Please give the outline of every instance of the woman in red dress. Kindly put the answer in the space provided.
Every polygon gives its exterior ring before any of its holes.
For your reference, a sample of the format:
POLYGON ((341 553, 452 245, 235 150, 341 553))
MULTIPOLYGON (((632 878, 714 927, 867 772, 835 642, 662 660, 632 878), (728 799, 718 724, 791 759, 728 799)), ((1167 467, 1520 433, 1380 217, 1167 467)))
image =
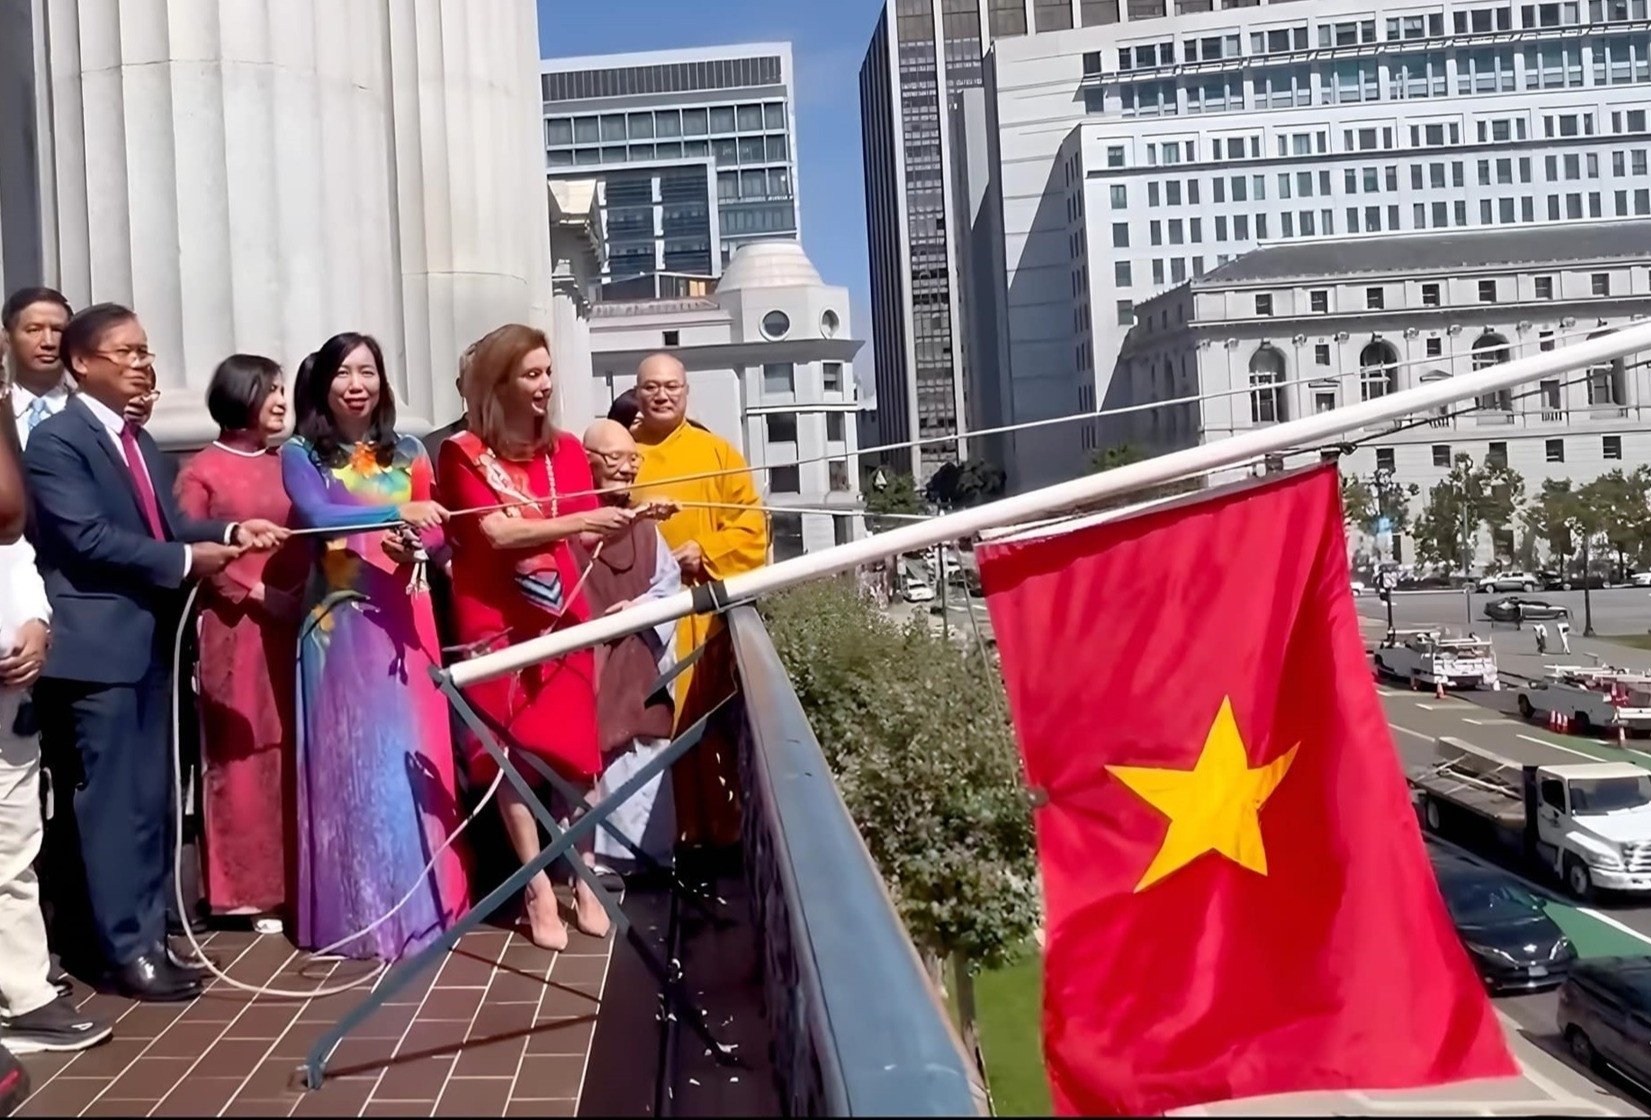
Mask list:
MULTIPOLYGON (((292 541, 274 552, 245 554, 203 584, 199 628, 199 702, 204 770, 203 792, 205 897, 212 913, 272 920, 288 901, 288 808, 284 796, 293 745, 294 655, 301 606, 299 592, 309 569, 302 542, 292 541)), ((207 393, 208 410, 221 429, 219 438, 192 458, 180 473, 176 485, 180 505, 190 517, 239 521, 257 517, 288 525, 291 511, 274 445, 281 440, 287 411, 279 368, 273 360, 251 355, 233 355, 217 367, 207 393)))
MULTIPOLYGON (((547 340, 540 331, 514 324, 494 332, 478 343, 463 381, 470 430, 448 438, 438 455, 438 489, 448 507, 459 510, 516 502, 510 509, 453 518, 447 530, 452 547, 453 624, 460 643, 472 654, 589 620, 589 608, 581 589, 583 574, 568 541, 583 534, 591 541, 628 526, 636 514, 597 503, 588 464, 578 439, 556 430, 550 420, 553 389, 547 340)), ((595 662, 593 650, 583 650, 465 690, 466 697, 509 749, 530 751, 576 785, 591 786, 602 768, 595 712, 595 662)), ((526 887, 525 902, 532 941, 549 949, 565 948, 568 939, 547 874, 541 873, 526 887)), ((516 855, 525 863, 541 851, 538 823, 507 781, 496 795, 516 855)), ((598 899, 581 881, 576 884, 574 914, 579 929, 603 937, 610 923, 598 899)), ((472 737, 465 745, 473 780, 484 785, 497 774, 491 758, 472 737)))

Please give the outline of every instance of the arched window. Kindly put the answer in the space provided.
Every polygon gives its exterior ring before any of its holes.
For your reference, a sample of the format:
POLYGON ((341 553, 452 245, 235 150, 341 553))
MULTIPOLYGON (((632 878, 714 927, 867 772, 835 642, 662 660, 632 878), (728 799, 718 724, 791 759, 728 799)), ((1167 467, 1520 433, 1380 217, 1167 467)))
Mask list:
MULTIPOLYGON (((1619 358, 1588 368, 1588 402, 1591 407, 1599 408, 1622 407, 1626 405, 1626 377, 1624 360, 1619 358)), ((1612 334, 1614 330, 1601 330, 1589 335, 1590 339, 1612 334)))
MULTIPOLYGON (((1471 354, 1471 369, 1477 371, 1509 361, 1511 353, 1507 340, 1502 336, 1493 332, 1486 332, 1473 343, 1471 354)), ((1511 390, 1500 390, 1495 392, 1481 395, 1477 398, 1477 406, 1481 411, 1508 414, 1511 420, 1512 406, 1511 390)))
POLYGON ((1272 346, 1264 345, 1256 350, 1249 362, 1252 422, 1259 425, 1280 422, 1287 419, 1284 387, 1285 375, 1285 362, 1282 353, 1272 346))
POLYGON ((1389 343, 1375 339, 1361 350, 1359 360, 1361 391, 1361 399, 1368 401, 1398 391, 1398 355, 1389 343))

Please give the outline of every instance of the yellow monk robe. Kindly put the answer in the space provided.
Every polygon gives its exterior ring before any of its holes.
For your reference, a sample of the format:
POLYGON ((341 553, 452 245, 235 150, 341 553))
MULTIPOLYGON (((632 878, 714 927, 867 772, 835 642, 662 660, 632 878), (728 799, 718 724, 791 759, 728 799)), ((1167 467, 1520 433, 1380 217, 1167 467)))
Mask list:
MULTIPOLYGON (((690 541, 698 542, 703 554, 703 575, 684 584, 712 582, 756 569, 768 561, 767 517, 759 507, 759 493, 740 453, 723 438, 684 422, 657 444, 639 443, 642 460, 634 490, 640 499, 661 498, 735 508, 685 508, 661 525, 662 534, 673 551, 690 541), (683 482, 659 481, 734 469, 738 472, 683 482)), ((738 772, 731 739, 713 719, 702 742, 672 769, 679 837, 687 843, 730 845, 739 839, 738 772)), ((679 660, 707 642, 711 643, 694 667, 685 670, 675 683, 678 731, 688 727, 735 690, 733 659, 720 616, 708 614, 687 617, 677 623, 676 652, 679 660)))

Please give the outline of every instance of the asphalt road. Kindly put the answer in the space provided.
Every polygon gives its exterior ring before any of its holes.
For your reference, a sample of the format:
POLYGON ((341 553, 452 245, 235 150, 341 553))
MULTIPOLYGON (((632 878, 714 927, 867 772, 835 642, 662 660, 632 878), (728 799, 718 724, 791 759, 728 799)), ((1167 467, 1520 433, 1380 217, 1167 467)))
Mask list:
MULTIPOLYGON (((1522 762, 1544 762, 1575 755, 1575 760, 1631 761, 1651 769, 1651 750, 1621 749, 1606 740, 1553 733, 1520 720, 1515 710, 1516 689, 1507 686, 1501 692, 1468 692, 1438 700, 1430 693, 1378 683, 1400 761, 1407 767, 1427 763, 1433 756, 1433 741, 1448 734, 1522 762)), ((1447 830, 1445 839, 1461 841, 1470 855, 1516 874, 1535 892, 1547 899, 1550 915, 1572 938, 1583 956, 1651 955, 1651 899, 1626 895, 1607 897, 1583 907, 1562 896, 1559 883, 1496 851, 1472 844, 1447 830)), ((1551 992, 1497 998, 1497 1004, 1527 1038, 1573 1067, 1556 1029, 1557 995, 1551 992)), ((1642 1109, 1651 1108, 1651 1091, 1614 1076, 1600 1078, 1588 1076, 1618 1097, 1642 1109)), ((1385 623, 1366 616, 1363 629, 1369 645, 1379 639, 1385 623)), ((1450 624, 1444 617, 1410 625, 1450 624)), ((1638 741, 1631 747, 1651 747, 1651 743, 1638 741)), ((1595 594, 1621 596, 1620 591, 1595 594)), ((1361 614, 1370 608, 1361 602, 1361 614)))
MULTIPOLYGON (((1401 592, 1394 595, 1394 623, 1400 629, 1440 626, 1460 628, 1467 624, 1471 608, 1471 620, 1473 628, 1482 631, 1490 624, 1483 614, 1485 603, 1509 593, 1464 595, 1461 591, 1401 592)), ((1600 635, 1651 633, 1651 588, 1613 588, 1589 591, 1595 628, 1600 635)), ((1560 592, 1512 593, 1524 597, 1570 608, 1572 630, 1580 634, 1584 621, 1584 593, 1580 591, 1560 592)), ((1358 597, 1361 614, 1385 618, 1385 607, 1375 593, 1358 597)))

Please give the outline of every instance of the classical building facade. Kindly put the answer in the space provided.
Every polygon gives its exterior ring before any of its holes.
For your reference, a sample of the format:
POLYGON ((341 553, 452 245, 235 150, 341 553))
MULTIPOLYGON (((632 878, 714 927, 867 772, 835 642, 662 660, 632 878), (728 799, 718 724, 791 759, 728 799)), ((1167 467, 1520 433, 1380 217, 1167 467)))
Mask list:
MULTIPOLYGON (((1651 29, 1644 0, 1562 0, 1555 2, 1451 0, 1384 8, 1364 0, 1320 0, 1315 4, 1181 5, 1164 17, 998 40, 987 57, 978 111, 963 101, 964 142, 988 147, 952 156, 966 182, 959 198, 979 201, 952 220, 967 276, 986 282, 965 296, 975 325, 968 396, 983 421, 1021 422, 1110 404, 1112 362, 1141 302, 1259 246, 1424 232, 1535 227, 1650 217, 1651 29), (971 252, 989 267, 969 267, 971 252)), ((1039 432, 1036 440, 1007 440, 1006 461, 1014 487, 1037 484, 1081 470, 1086 448, 1039 432)))
MULTIPOLYGON (((1608 333, 1651 314, 1651 221, 1501 231, 1452 233, 1308 244, 1258 250, 1140 304, 1111 377, 1116 405, 1172 402, 1115 418, 1110 437, 1157 453, 1387 394, 1608 333)), ((1531 494, 1549 477, 1584 483, 1607 471, 1651 462, 1651 355, 1641 354, 1360 433, 1343 469, 1366 476, 1380 470, 1426 494, 1464 453, 1476 464, 1498 459, 1521 473, 1531 494)), ((1099 446, 1097 421, 1079 433, 1082 443, 1099 446)))
POLYGON ((717 275, 738 246, 754 241, 799 237, 792 51, 789 43, 763 43, 545 60, 541 76, 545 162, 552 177, 597 177, 605 186, 601 211, 608 247, 603 279, 619 281, 660 271, 717 275))
POLYGON ((678 357, 689 371, 691 417, 736 445, 751 465, 765 505, 832 513, 774 513, 771 524, 776 560, 824 548, 864 535, 857 450, 859 402, 852 362, 863 343, 852 334, 848 290, 825 284, 798 244, 790 241, 751 244, 736 252, 714 289, 699 293, 600 302, 594 308, 591 336, 594 405, 603 413, 615 397, 634 386, 637 366, 648 355, 665 349, 678 357))
POLYGON ((237 350, 274 356, 290 370, 333 332, 353 328, 379 336, 409 429, 456 411, 453 370, 464 345, 505 320, 549 326, 551 281, 537 89, 537 16, 532 0, 391 0, 378 4, 275 0, 183 6, 163 0, 5 0, 0 5, 0 65, 15 65, 0 83, 0 117, 11 123, 0 142, 0 252, 6 286, 42 281, 60 287, 77 306, 111 300, 134 306, 149 329, 162 396, 151 427, 170 446, 196 445, 215 433, 202 404, 205 384, 218 360, 237 350))

